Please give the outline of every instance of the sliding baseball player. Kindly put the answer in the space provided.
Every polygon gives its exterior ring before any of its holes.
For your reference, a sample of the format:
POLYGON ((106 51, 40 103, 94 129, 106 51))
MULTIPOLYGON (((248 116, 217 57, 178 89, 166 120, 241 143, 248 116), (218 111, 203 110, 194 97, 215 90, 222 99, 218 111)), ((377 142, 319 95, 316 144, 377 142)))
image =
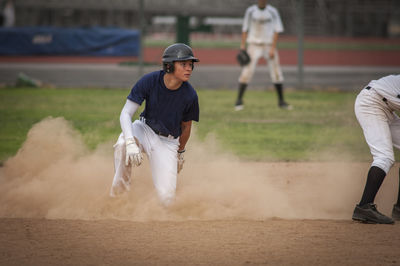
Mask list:
POLYGON ((114 146, 114 153, 115 173, 110 193, 112 198, 130 189, 131 179, 131 167, 141 165, 143 157, 142 153, 146 154, 150 163, 153 181, 156 190, 161 203, 166 206, 170 205, 174 199, 177 181, 177 174, 183 168, 185 147, 190 136, 192 121, 199 121, 199 109, 197 93, 189 82, 194 66, 194 62, 200 61, 194 56, 191 47, 181 43, 177 43, 166 48, 162 56, 163 70, 157 71, 144 75, 133 87, 121 112, 120 121, 122 132, 114 146), (145 110, 140 114, 140 118, 132 123, 132 117, 145 100, 145 110))

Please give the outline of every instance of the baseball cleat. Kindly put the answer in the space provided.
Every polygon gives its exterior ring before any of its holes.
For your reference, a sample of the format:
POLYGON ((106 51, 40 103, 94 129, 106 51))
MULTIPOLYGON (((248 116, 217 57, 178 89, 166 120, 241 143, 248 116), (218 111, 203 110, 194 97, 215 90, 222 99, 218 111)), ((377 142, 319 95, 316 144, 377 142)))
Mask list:
POLYGON ((380 224, 392 224, 395 222, 391 218, 386 216, 379 212, 376 208, 376 204, 370 203, 368 203, 361 206, 357 204, 354 210, 352 218, 353 220, 365 223, 380 224))
POLYGON ((235 105, 235 111, 239 111, 244 109, 244 105, 235 105))
POLYGON ((400 221, 400 205, 396 205, 396 204, 393 206, 392 215, 393 220, 400 221))
POLYGON ((235 111, 239 111, 244 109, 244 105, 242 100, 237 100, 235 104, 235 111))
POLYGON ((293 108, 291 105, 283 101, 281 102, 279 102, 279 106, 281 109, 292 110, 293 108))

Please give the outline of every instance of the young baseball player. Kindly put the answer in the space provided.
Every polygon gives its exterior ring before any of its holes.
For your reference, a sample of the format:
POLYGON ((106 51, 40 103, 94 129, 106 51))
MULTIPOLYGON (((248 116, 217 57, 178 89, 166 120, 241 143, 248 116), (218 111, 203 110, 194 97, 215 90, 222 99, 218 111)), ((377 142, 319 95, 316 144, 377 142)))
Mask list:
POLYGON ((185 147, 190 136, 192 121, 199 121, 199 109, 197 93, 189 82, 194 66, 194 62, 200 61, 194 56, 191 47, 181 43, 176 43, 166 48, 162 56, 163 70, 156 71, 145 75, 134 85, 120 114, 120 122, 122 131, 114 147, 114 153, 115 173, 110 193, 112 197, 129 190, 131 178, 131 167, 140 165, 143 159, 142 152, 146 153, 150 163, 153 182, 161 203, 166 206, 172 203, 175 195, 177 179, 177 174, 183 168, 185 147), (144 100, 146 102, 144 111, 140 114, 140 118, 132 123, 132 117, 144 100))
POLYGON ((355 113, 364 134, 366 141, 374 158, 368 173, 365 188, 360 202, 355 207, 352 219, 358 221, 370 223, 391 224, 395 222, 392 220, 400 220, 400 184, 399 187, 398 198, 393 207, 392 214, 392 218, 385 216, 376 209, 376 205, 373 203, 376 195, 385 177, 391 168, 394 162, 394 155, 393 146, 400 149, 400 118, 396 115, 395 111, 400 111, 400 75, 388 75, 377 80, 373 80, 359 93, 355 102, 355 113))
POLYGON ((284 101, 283 90, 283 83, 284 79, 280 65, 279 57, 277 49, 277 44, 278 34, 283 32, 283 25, 278 10, 272 6, 267 4, 267 0, 258 0, 258 5, 255 4, 248 7, 245 13, 242 29, 242 36, 240 48, 242 50, 246 50, 250 58, 250 62, 242 68, 241 74, 239 80, 238 96, 235 105, 235 110, 239 110, 243 109, 243 96, 248 84, 252 78, 259 59, 263 57, 267 60, 271 79, 274 84, 278 97, 278 107, 285 109, 291 109, 291 106, 284 101))

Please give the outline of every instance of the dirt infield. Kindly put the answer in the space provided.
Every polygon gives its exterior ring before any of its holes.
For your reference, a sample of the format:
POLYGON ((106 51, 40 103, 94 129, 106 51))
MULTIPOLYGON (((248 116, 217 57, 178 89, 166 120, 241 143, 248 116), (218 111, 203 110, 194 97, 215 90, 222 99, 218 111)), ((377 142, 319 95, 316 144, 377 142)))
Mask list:
POLYGON ((213 221, 159 222, 135 222, 110 220, 94 221, 72 220, 16 219, 0 219, 0 265, 169 265, 374 265, 400 265, 400 226, 368 225, 358 224, 347 221, 301 220, 284 220, 276 219, 260 221, 233 220, 213 221))
MULTIPOLYGON (((400 239, 400 224, 390 225, 367 225, 350 221, 352 211, 362 192, 366 173, 369 166, 368 162, 247 162, 220 151, 212 138, 200 143, 195 138, 191 139, 184 169, 178 178, 176 202, 169 208, 160 207, 153 188, 147 160, 134 172, 131 191, 116 199, 108 197, 113 174, 112 155, 112 143, 108 143, 94 151, 86 150, 78 133, 63 118, 48 118, 37 124, 29 131, 27 140, 16 156, 9 159, 0 170, 0 265, 261 265, 399 265, 400 239)), ((379 209, 389 215, 396 197, 398 182, 398 164, 395 165, 384 182, 376 200, 379 209)))

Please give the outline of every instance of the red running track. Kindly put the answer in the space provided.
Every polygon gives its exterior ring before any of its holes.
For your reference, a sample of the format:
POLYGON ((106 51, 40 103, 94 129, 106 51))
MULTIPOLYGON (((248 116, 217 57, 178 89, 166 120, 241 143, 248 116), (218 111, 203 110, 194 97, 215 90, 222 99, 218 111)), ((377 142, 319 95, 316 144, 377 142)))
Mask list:
MULTIPOLYGON (((327 51, 317 50, 304 50, 304 65, 315 66, 320 65, 324 66, 331 65, 356 66, 400 66, 400 50, 386 51, 353 51, 331 50, 327 51)), ((0 62, 5 63, 10 62, 65 63, 117 63, 131 61, 137 61, 137 57, 106 57, 84 56, 0 56, 0 62)), ((196 48, 194 51, 196 57, 200 58, 200 64, 209 65, 230 65, 237 64, 236 57, 237 49, 223 49, 201 48, 196 48)), ((163 52, 163 48, 144 48, 144 62, 160 64, 161 58, 163 52)), ((281 63, 283 65, 297 65, 298 56, 296 50, 287 50, 281 49, 279 52, 281 63)), ((266 63, 262 59, 260 63, 266 63)))

